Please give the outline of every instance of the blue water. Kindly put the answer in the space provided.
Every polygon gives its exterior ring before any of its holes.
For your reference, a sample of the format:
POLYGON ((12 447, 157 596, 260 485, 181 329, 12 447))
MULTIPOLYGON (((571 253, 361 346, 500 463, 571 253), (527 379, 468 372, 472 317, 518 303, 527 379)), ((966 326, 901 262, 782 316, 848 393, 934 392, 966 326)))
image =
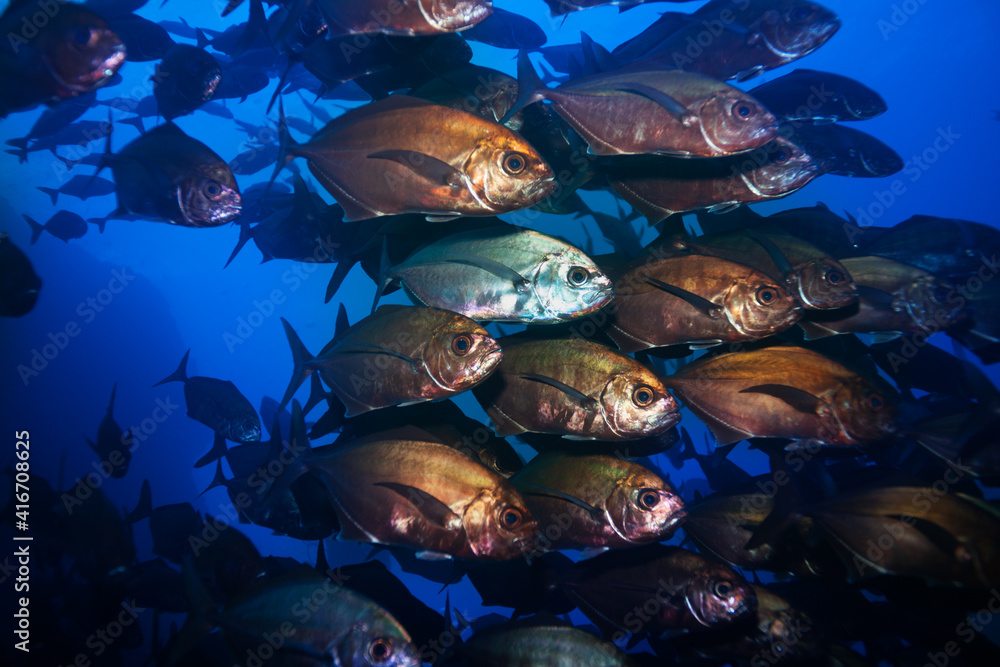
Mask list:
MULTIPOLYGON (((225 516, 232 508, 222 488, 195 498, 212 479, 212 467, 193 470, 191 464, 211 446, 212 431, 184 416, 181 384, 151 385, 173 371, 187 348, 192 349, 187 373, 231 380, 256 407, 264 396, 279 398, 288 382, 292 360, 278 317, 290 321, 311 351, 330 340, 338 302, 343 302, 353 323, 368 313, 375 286, 356 266, 331 304, 322 303, 332 265, 303 265, 279 259, 265 264, 251 242, 225 270, 223 266, 237 240, 238 228, 192 229, 145 221, 110 221, 103 235, 92 224, 84 237, 66 243, 45 233, 33 246, 22 213, 44 222, 57 210, 36 186, 56 187, 90 167, 78 167, 70 175, 46 152, 37 152, 23 165, 13 156, 0 153, 0 226, 28 255, 44 283, 37 306, 27 317, 0 320, 0 368, 2 379, 0 463, 14 450, 14 430, 30 430, 32 472, 66 488, 78 477, 95 470, 96 458, 83 439, 94 438, 113 384, 119 383, 114 416, 123 427, 137 426, 140 436, 127 477, 103 482, 101 488, 119 506, 134 506, 143 479, 151 480, 154 505, 192 501, 201 512, 225 516), (36 351, 51 357, 37 374, 24 375, 36 351), (162 405, 175 406, 162 423, 153 419, 162 405), (239 325, 252 322, 250 335, 239 325)), ((788 198, 751 207, 763 214, 820 202, 885 227, 919 213, 995 224, 1000 125, 991 111, 1000 107, 994 69, 1000 58, 1000 5, 992 2, 949 3, 942 0, 870 1, 827 0, 824 4, 838 13, 844 25, 828 44, 796 63, 748 82, 746 89, 800 66, 852 76, 878 91, 889 105, 887 114, 855 126, 889 144, 908 161, 905 170, 888 178, 862 180, 825 175, 788 198)), ((620 14, 615 8, 597 8, 552 20, 542 0, 496 0, 496 6, 527 15, 547 31, 550 45, 577 42, 582 30, 609 49, 642 30, 667 8, 690 12, 702 3, 646 5, 620 14)), ((229 160, 248 147, 233 122, 198 111, 177 120, 178 126, 229 160)), ((153 21, 183 17, 192 25, 220 30, 246 18, 246 5, 222 20, 211 3, 172 0, 161 7, 154 1, 138 12, 153 21)), ((608 250, 592 223, 541 214, 516 214, 506 219, 583 242, 582 225, 591 231, 598 253, 608 250)), ((270 535, 268 530, 241 525, 263 553, 314 561, 318 545, 270 535)), ((147 82, 155 63, 129 63, 121 71, 125 83, 98 93, 100 98, 152 92, 147 82)), ((262 125, 273 84, 242 103, 224 102, 239 119, 262 125)), ((116 206, 113 195, 81 201, 64 195, 58 201, 86 218, 104 216, 116 206)), ((474 62, 514 74, 513 52, 473 43, 474 62)), ((453 604, 469 619, 497 609, 483 609, 467 581, 449 588, 453 604)), ((675 471, 662 456, 653 459, 690 498, 702 475, 692 463, 675 471)), ((35 109, 0 120, 0 140, 24 136, 41 111, 35 109)), ((368 554, 368 546, 327 541, 330 562, 357 562, 368 554)), ((407 577, 416 595, 442 610, 445 596, 438 585, 407 577)), ((753 473, 766 471, 765 457, 738 449, 735 459, 753 473)), ((703 450, 705 428, 686 410, 683 422, 703 450)), ((148 530, 141 523, 135 532, 140 561, 150 557, 148 530)), ((138 135, 134 128, 118 123, 112 144, 119 148, 138 135)), ((584 195, 610 214, 616 209, 609 193, 584 195)), ((294 95, 285 100, 287 113, 309 117, 294 95)), ((485 422, 483 412, 467 395, 458 403, 485 422)), ((267 171, 238 179, 242 189, 267 178, 267 171)), ((104 120, 106 107, 95 107, 83 119, 104 120)), ((952 342, 939 333, 933 341, 951 351, 952 342)), ((401 291, 382 302, 405 303, 401 291)))

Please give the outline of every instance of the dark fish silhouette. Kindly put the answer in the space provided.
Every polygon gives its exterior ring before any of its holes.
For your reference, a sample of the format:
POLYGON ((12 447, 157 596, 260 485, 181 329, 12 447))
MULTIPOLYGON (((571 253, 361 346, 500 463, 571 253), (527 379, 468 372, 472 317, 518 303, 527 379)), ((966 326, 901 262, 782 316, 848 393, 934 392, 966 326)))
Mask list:
POLYGON ((123 432, 121 428, 115 421, 113 415, 114 402, 117 386, 117 382, 113 387, 107 410, 98 428, 96 443, 87 439, 87 443, 100 458, 103 467, 106 463, 112 477, 117 478, 125 477, 131 458, 131 451, 134 437, 130 430, 123 432))
POLYGON ((31 311, 36 303, 41 285, 41 280, 34 270, 28 257, 12 242, 6 233, 0 233, 0 317, 20 317, 31 311))

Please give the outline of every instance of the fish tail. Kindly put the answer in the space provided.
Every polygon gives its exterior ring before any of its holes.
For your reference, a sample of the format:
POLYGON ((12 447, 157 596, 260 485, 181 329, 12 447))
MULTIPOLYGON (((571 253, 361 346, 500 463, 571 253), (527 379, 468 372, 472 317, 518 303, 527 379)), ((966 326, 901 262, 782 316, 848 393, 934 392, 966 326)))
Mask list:
POLYGON ((131 525, 141 520, 150 516, 152 511, 151 492, 150 482, 147 478, 143 483, 140 492, 140 496, 135 508, 126 514, 125 521, 127 525, 131 525))
POLYGON ((216 432, 214 437, 213 444, 209 452, 201 458, 194 464, 194 468, 200 468, 209 464, 213 461, 219 460, 227 455, 228 451, 226 443, 226 437, 216 432))
POLYGON ((114 404, 116 394, 117 382, 114 382, 113 386, 109 401, 108 407, 106 412, 108 416, 112 416, 114 404))
POLYGON ((380 253, 379 270, 379 275, 376 292, 374 296, 371 312, 374 313, 377 307, 378 303, 386 288, 392 280, 389 276, 391 268, 391 263, 388 255, 387 244, 387 236, 383 235, 380 253))
POLYGON ((97 224, 100 234, 103 234, 107 220, 107 218, 91 218, 86 220, 88 223, 97 224))
POLYGON ((185 382, 189 379, 186 374, 186 366, 190 352, 190 349, 188 349, 182 359, 177 369, 170 375, 153 385, 153 387, 161 385, 166 383, 176 381, 185 382))
POLYGON ((216 470, 212 482, 197 496, 200 497, 212 489, 221 486, 226 486, 228 481, 223 472, 221 457, 216 460, 216 470))
POLYGON ((29 139, 28 137, 24 137, 20 138, 9 139, 5 144, 15 147, 16 150, 9 150, 4 152, 17 156, 19 163, 24 163, 27 159, 28 149, 27 147, 29 139))
POLYGON ((248 216, 241 216, 238 221, 239 227, 240 229, 238 241, 224 267, 225 269, 232 262, 247 242, 251 239, 253 235, 248 216))
POLYGON ((530 60, 526 51, 522 49, 518 54, 517 70, 518 86, 518 96, 514 103, 508 111, 500 121, 502 125, 517 113, 527 106, 544 98, 547 88, 536 72, 530 60))
POLYGON ((291 380, 283 398, 278 408, 278 412, 282 411, 289 402, 297 389, 313 371, 307 366, 313 356, 307 349, 286 319, 281 319, 293 356, 293 371, 291 380))
POLYGON ((279 150, 276 165, 268 184, 268 190, 286 164, 295 156, 289 152, 297 148, 299 144, 292 139, 288 131, 285 117, 283 109, 283 102, 279 96, 279 122, 278 126, 279 134, 279 150))
MULTIPOLYGON (((32 231, 32 235, 30 243, 33 246, 45 228, 40 224, 29 216, 22 214, 22 216, 28 223, 32 231)), ((53 205, 55 202, 53 197, 53 199, 53 205)))

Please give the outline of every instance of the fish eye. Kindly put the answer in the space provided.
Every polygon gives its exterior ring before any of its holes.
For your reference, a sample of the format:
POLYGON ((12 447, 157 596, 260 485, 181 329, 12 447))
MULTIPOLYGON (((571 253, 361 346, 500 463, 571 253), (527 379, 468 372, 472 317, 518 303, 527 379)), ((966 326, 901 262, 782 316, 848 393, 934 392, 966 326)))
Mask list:
POLYGON ((82 46, 89 44, 95 32, 91 28, 82 26, 75 30, 72 36, 75 43, 82 46))
POLYGON ((527 164, 527 161, 523 155, 515 152, 511 152, 506 154, 503 159, 503 168, 508 174, 515 175, 521 173, 525 168, 527 164))
POLYGON ((812 16, 813 12, 812 8, 808 7, 797 7, 792 13, 791 17, 793 21, 798 22, 804 22, 812 16))
POLYGON ((584 286, 590 279, 590 273, 585 267, 571 267, 568 274, 568 279, 571 284, 575 286, 584 286))
POLYGON ((501 515, 501 522, 503 527, 508 530, 513 530, 517 528, 521 525, 523 518, 521 511, 515 508, 511 507, 504 510, 501 515))
POLYGON ((870 393, 865 396, 865 401, 867 405, 871 410, 876 411, 881 410, 884 404, 882 397, 877 394, 870 393))
POLYGON ((756 299, 760 305, 769 305, 775 302, 778 297, 778 293, 774 288, 765 286, 758 289, 756 295, 756 299))
POLYGON ((207 181, 203 188, 203 193, 209 198, 214 200, 222 194, 222 188, 220 184, 214 181, 207 181))
POLYGON ((471 337, 465 334, 463 334, 455 337, 452 343, 452 350, 459 356, 463 356, 469 352, 472 346, 472 341, 471 337))
POLYGON ((651 510, 659 503, 660 495, 653 489, 642 489, 639 493, 639 503, 642 508, 651 510))
POLYGON ((738 101, 733 106, 731 111, 733 116, 738 119, 742 119, 743 120, 748 119, 755 115, 755 108, 746 102, 738 101))
POLYGON ((632 399, 635 405, 639 407, 648 407, 653 401, 655 397, 655 392, 649 386, 640 385, 633 390, 632 399))
POLYGON ((773 155, 773 162, 780 164, 784 162, 789 158, 789 154, 787 150, 783 148, 779 148, 773 155))
POLYGON ((721 581, 716 583, 713 589, 713 593, 718 597, 723 598, 727 598, 733 592, 734 588, 729 582, 721 581))
POLYGON ((840 271, 836 270, 829 270, 825 276, 827 282, 832 285, 837 285, 844 279, 844 275, 840 271))
POLYGON ((379 663, 385 662, 391 658, 393 653, 392 645, 388 639, 382 638, 377 638, 370 643, 368 652, 370 657, 374 662, 379 663))

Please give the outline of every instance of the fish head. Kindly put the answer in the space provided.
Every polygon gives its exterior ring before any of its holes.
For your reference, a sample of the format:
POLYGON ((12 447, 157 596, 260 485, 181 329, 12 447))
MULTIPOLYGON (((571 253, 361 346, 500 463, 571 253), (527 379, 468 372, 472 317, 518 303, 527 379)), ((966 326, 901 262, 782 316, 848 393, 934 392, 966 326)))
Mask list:
POLYGON ((617 532, 630 542, 638 544, 667 539, 681 523, 686 515, 683 502, 673 489, 654 473, 646 470, 629 475, 616 484, 607 502, 608 511, 617 532))
POLYGON ((533 277, 534 290, 545 312, 546 318, 562 321, 584 316, 593 313, 607 305, 614 297, 612 282, 588 256, 576 249, 566 249, 547 254, 539 264, 533 277))
POLYGON ((233 221, 241 213, 241 197, 238 186, 227 166, 223 163, 219 165, 207 165, 193 170, 178 186, 177 197, 181 212, 187 224, 196 227, 216 227, 233 221))
POLYGON ((439 32, 455 32, 476 25, 491 15, 493 11, 492 0, 419 0, 420 11, 428 24, 432 26, 439 32))
POLYGON ((502 359, 503 354, 499 344, 489 334, 485 329, 469 318, 456 314, 455 316, 436 327, 431 336, 423 356, 427 368, 434 379, 439 385, 455 392, 464 391, 481 382, 495 370, 502 359))
POLYGON ((679 408, 676 401, 653 372, 642 367, 631 371, 615 374, 603 389, 600 399, 605 419, 610 429, 624 439, 637 439, 662 433, 675 425, 680 419, 679 408))
POLYGON ((886 112, 888 108, 883 98, 875 91, 864 86, 854 86, 843 95, 842 101, 851 119, 863 120, 872 118, 886 112))
POLYGON ((338 654, 331 657, 336 664, 376 667, 414 667, 420 664, 420 653, 409 636, 399 623, 385 612, 379 610, 374 612, 374 618, 358 619, 343 638, 339 646, 331 649, 338 654))
POLYGON ((539 526, 521 496, 509 482, 502 479, 495 487, 482 489, 467 507, 462 518, 469 545, 479 558, 491 560, 506 560, 529 555, 538 550, 539 526))
POLYGON ((729 624, 755 611, 757 607, 757 598, 752 586, 730 568, 719 565, 701 570, 693 579, 686 593, 686 603, 690 611, 697 621, 707 627, 729 624))
POLYGON ((90 91, 108 82, 123 64, 126 56, 124 44, 118 35, 96 13, 75 5, 61 9, 57 17, 57 24, 45 37, 45 44, 41 51, 43 64, 60 86, 75 94, 90 91))
POLYGON ((724 298, 724 304, 726 315, 733 328, 744 335, 752 337, 764 337, 789 327, 801 318, 802 314, 799 302, 789 291, 761 272, 751 270, 747 275, 736 278, 724 298))
POLYGON ((961 318, 965 300, 950 298, 958 292, 951 283, 930 274, 923 274, 916 279, 905 285, 894 293, 892 308, 897 311, 908 312, 915 326, 930 332, 945 329, 954 324, 961 318))
POLYGON ((517 134, 498 124, 490 124, 495 126, 470 154, 464 169, 475 194, 489 210, 499 213, 530 207, 552 194, 557 186, 552 169, 536 150, 517 134))
POLYGON ((788 139, 781 136, 764 146, 747 154, 746 158, 733 168, 744 181, 753 194, 761 198, 774 198, 784 196, 804 186, 829 168, 826 163, 822 162, 788 139))
POLYGON ((832 423, 840 432, 825 434, 821 439, 827 442, 857 445, 878 441, 896 431, 896 423, 898 398, 893 390, 887 386, 879 386, 859 376, 843 383, 834 394, 832 404, 835 417, 832 423))
POLYGON ((797 290, 799 299, 804 306, 811 309, 824 309, 845 307, 858 300, 858 288, 846 268, 839 262, 831 258, 819 258, 795 266, 790 277, 797 290))
POLYGON ((734 88, 726 86, 725 90, 721 90, 702 106, 699 114, 703 133, 707 142, 721 154, 732 154, 760 147, 778 136, 778 122, 774 115, 761 104, 748 95, 734 88))
POLYGON ((837 32, 841 25, 841 21, 835 13, 820 5, 806 0, 786 0, 780 3, 768 3, 769 7, 750 28, 761 37, 766 48, 787 62, 800 58, 810 53, 824 44, 837 32))

